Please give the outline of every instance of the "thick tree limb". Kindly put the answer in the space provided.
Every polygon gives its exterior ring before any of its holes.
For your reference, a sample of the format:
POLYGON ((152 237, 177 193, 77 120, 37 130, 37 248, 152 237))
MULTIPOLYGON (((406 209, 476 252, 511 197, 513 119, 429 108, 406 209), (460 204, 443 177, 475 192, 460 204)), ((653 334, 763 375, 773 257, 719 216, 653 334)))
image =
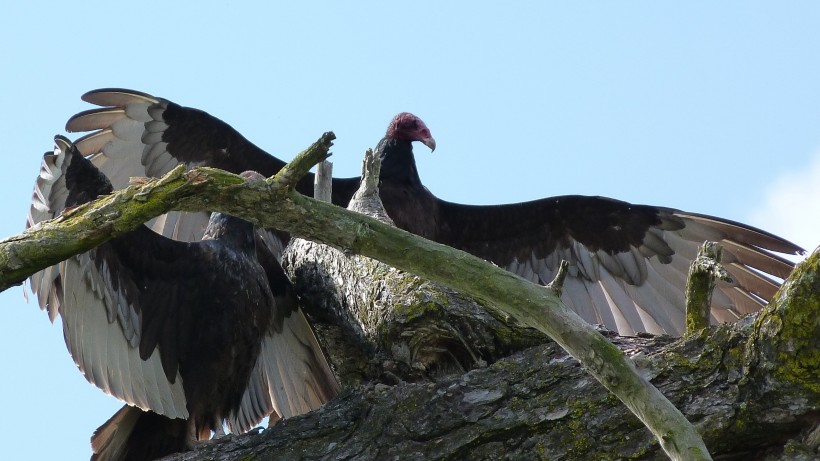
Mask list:
MULTIPOLYGON (((346 385, 358 385, 375 379, 390 383, 435 379, 483 366, 515 351, 545 342, 548 338, 536 330, 524 327, 512 319, 467 296, 367 257, 345 253, 329 246, 295 237, 284 253, 282 262, 301 299, 303 307, 310 316, 335 370, 346 385)), ((368 149, 363 164, 361 185, 347 208, 392 225, 392 221, 385 212, 378 194, 380 162, 378 154, 368 149)))
MULTIPOLYGON (((308 459, 498 459, 503 455, 504 459, 666 459, 650 433, 602 387, 588 379, 575 360, 552 344, 532 348, 484 368, 432 384, 377 385, 353 390, 315 412, 283 422, 259 435, 251 434, 173 457, 178 460, 237 460, 267 456, 285 460, 308 459)), ((686 339, 669 345, 670 338, 609 338, 631 353, 644 374, 652 380, 699 428, 715 457, 726 460, 815 460, 820 452, 820 391, 817 387, 820 329, 816 314, 820 306, 820 255, 815 254, 795 272, 780 295, 758 320, 749 319, 736 325, 706 328, 686 339), (796 356, 786 357, 793 346, 784 333, 798 329, 796 356)))
MULTIPOLYGON (((315 412, 283 421, 259 434, 251 434, 209 444, 171 458, 177 461, 266 459, 293 460, 315 459, 330 460, 438 459, 513 460, 667 459, 650 432, 599 384, 589 378, 577 362, 553 343, 530 348, 483 368, 431 384, 378 385, 352 389, 315 412)), ((779 368, 758 347, 785 341, 760 335, 761 318, 737 324, 706 328, 697 335, 670 343, 670 337, 640 338, 608 337, 628 353, 647 377, 696 424, 717 460, 815 460, 820 452, 820 393, 812 387, 817 381, 796 382, 777 378, 770 367, 779 368)), ((809 267, 801 266, 794 289, 807 292, 820 290, 820 255, 814 254, 809 267)), ((802 316, 820 307, 818 300, 793 310, 788 293, 782 293, 772 315, 802 316)), ((820 327, 814 326, 814 346, 820 346, 820 327)))
POLYGON ((547 336, 523 325, 487 305, 448 288, 359 255, 347 255, 329 246, 299 239, 293 241, 284 254, 283 263, 302 300, 304 308, 316 325, 336 371, 344 384, 358 384, 377 378, 386 382, 415 381, 462 373, 475 367, 481 367, 511 353, 547 341, 547 336))

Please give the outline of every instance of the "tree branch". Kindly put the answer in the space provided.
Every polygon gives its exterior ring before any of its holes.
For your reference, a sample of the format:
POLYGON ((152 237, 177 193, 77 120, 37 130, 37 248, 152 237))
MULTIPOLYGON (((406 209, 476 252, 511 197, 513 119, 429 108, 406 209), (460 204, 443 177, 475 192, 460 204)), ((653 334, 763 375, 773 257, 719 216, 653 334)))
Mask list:
MULTIPOLYGON (((328 244, 343 250, 368 256, 471 295, 508 315, 549 335, 581 362, 587 370, 616 395, 647 425, 669 455, 676 459, 709 459, 703 443, 681 413, 644 379, 639 377, 632 362, 561 303, 551 290, 533 284, 473 256, 420 238, 379 222, 294 193, 292 186, 312 164, 326 157, 333 136, 330 132, 272 179, 248 184, 237 176, 216 170, 203 168, 184 173, 178 168, 161 179, 137 188, 133 187, 67 213, 64 217, 37 226, 16 237, 0 242, 0 285, 7 287, 36 271, 81 252, 135 227, 153 217, 173 209, 187 211, 214 210, 245 218, 259 226, 276 228, 307 239, 328 244)), ((807 328, 787 329, 783 323, 766 324, 760 331, 771 329, 793 333, 804 340, 806 352, 816 341, 817 313, 806 322, 807 328)), ((788 366, 778 372, 800 384, 802 375, 816 370, 816 356, 808 351, 808 362, 785 360, 788 366)), ((781 340, 760 350, 782 358, 781 340)))
MULTIPOLYGON (((390 383, 426 381, 463 373, 475 367, 482 367, 514 352, 546 341, 548 337, 533 329, 522 326, 513 319, 455 291, 367 257, 345 253, 329 246, 294 237, 283 254, 282 264, 287 272, 340 380, 346 385, 359 385, 375 380, 390 383)), ((363 163, 361 184, 347 208, 392 225, 392 221, 383 208, 378 192, 380 155, 368 148, 363 163)))
POLYGON ((699 249, 696 257, 690 266, 685 289, 686 321, 686 335, 690 335, 701 329, 706 328, 710 323, 711 301, 716 279, 731 281, 731 277, 720 264, 722 249, 716 242, 704 242, 699 249))

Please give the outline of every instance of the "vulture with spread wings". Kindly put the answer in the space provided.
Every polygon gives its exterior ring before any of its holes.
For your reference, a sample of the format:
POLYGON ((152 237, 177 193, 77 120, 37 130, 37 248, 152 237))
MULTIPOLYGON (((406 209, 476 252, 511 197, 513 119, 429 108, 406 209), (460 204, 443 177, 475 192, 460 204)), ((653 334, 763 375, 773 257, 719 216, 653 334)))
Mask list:
MULTIPOLYGON (((32 276, 31 282, 40 304, 53 319, 60 314, 67 348, 88 381, 128 404, 96 431, 92 439, 95 460, 152 459, 188 448, 194 442, 223 432, 223 422, 234 432, 245 432, 266 417, 290 417, 316 408, 338 393, 338 384, 301 309, 281 266, 247 221, 213 212, 200 240, 184 243, 160 235, 143 226, 32 276)), ((28 226, 56 216, 61 210, 81 205, 113 190, 110 181, 64 137, 57 137, 55 152, 45 154, 36 185, 28 226)), ((262 177, 249 171, 245 178, 262 177)))
MULTIPOLYGON (((723 245, 723 263, 734 280, 719 283, 712 300, 712 321, 732 321, 765 305, 780 285, 776 278, 786 278, 794 264, 775 253, 801 254, 803 249, 775 235, 733 221, 656 206, 636 205, 608 198, 570 195, 506 205, 484 206, 464 205, 440 200, 421 184, 411 145, 418 140, 434 150, 435 142, 424 122, 411 114, 401 113, 391 121, 386 134, 377 147, 383 160, 380 181, 380 196, 387 212, 399 228, 477 255, 539 284, 552 280, 562 259, 570 262, 570 273, 564 285, 563 301, 589 322, 602 324, 623 334, 641 332, 679 334, 684 330, 684 290, 686 274, 700 244, 709 239, 723 245)), ((251 143, 226 123, 200 110, 183 107, 167 100, 136 91, 103 88, 84 94, 83 100, 103 107, 79 113, 67 122, 68 131, 92 132, 77 141, 78 148, 121 188, 131 176, 161 176, 179 163, 218 167, 235 173, 251 169, 270 177, 285 164, 251 143)), ((203 232, 205 219, 197 216, 173 214, 153 222, 153 229, 178 239, 194 240, 203 232)), ((333 203, 345 206, 358 185, 359 178, 333 179, 333 203)), ((306 177, 297 189, 309 194, 313 177, 306 177)), ((276 237, 265 240, 274 247, 276 237)), ((281 239, 288 236, 270 232, 281 239)))

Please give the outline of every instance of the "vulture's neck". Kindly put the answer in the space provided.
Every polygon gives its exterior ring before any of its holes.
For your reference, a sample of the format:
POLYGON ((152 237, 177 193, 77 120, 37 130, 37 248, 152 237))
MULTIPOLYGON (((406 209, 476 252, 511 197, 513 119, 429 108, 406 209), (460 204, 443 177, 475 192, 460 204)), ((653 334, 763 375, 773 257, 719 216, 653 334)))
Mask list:
POLYGON ((386 181, 414 186, 421 186, 422 184, 418 173, 412 148, 412 141, 406 140, 398 140, 390 138, 383 138, 376 149, 381 149, 381 156, 382 162, 380 176, 380 181, 386 181))
POLYGON ((202 240, 209 239, 217 240, 237 250, 251 251, 255 251, 254 227, 251 223, 242 219, 222 213, 214 212, 211 216, 202 240))

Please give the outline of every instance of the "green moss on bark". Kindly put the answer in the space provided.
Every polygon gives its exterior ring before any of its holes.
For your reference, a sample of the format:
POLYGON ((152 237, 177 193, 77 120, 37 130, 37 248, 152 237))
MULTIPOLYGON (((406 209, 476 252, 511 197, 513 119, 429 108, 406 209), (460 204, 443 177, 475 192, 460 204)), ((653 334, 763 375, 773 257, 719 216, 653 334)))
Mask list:
POLYGON ((750 349, 759 353, 755 363, 767 368, 773 367, 772 371, 778 378, 798 386, 803 386, 820 397, 820 295, 820 278, 817 271, 820 270, 820 254, 815 253, 797 267, 768 308, 761 312, 755 324, 756 333, 752 339, 754 343, 750 349))

